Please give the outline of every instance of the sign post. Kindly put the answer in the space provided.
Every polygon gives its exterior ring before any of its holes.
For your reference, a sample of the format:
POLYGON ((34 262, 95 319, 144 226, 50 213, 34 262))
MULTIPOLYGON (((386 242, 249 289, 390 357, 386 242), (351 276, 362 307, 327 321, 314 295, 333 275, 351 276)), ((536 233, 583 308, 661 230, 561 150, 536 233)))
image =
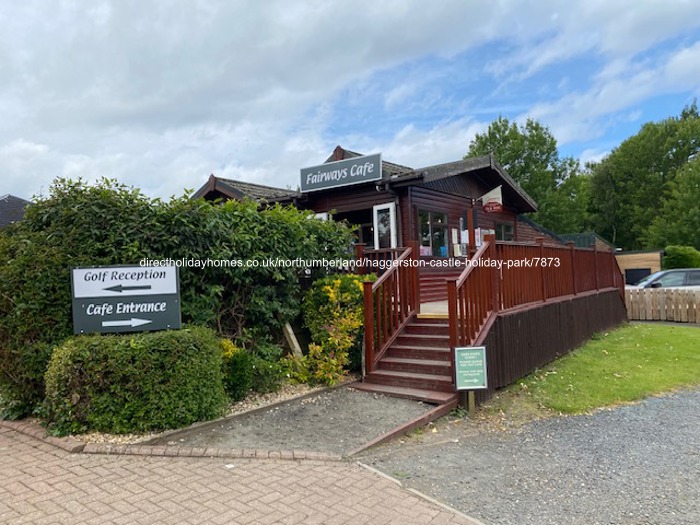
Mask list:
POLYGON ((74 268, 71 274, 73 324, 75 334, 94 333, 113 333, 177 329, 181 328, 179 284, 176 266, 156 267, 126 266, 110 266, 108 267, 74 268))
POLYGON ((486 354, 486 346, 479 347, 457 347, 454 349, 455 355, 455 386, 458 391, 467 391, 468 395, 468 407, 470 418, 474 418, 476 409, 474 390, 488 389, 486 354))

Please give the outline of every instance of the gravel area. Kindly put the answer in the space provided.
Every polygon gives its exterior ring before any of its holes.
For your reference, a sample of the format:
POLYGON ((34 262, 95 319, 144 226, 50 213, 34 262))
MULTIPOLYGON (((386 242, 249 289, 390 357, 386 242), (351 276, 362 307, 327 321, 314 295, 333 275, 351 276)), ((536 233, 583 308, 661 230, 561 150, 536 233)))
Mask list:
POLYGON ((321 452, 338 455, 344 455, 395 428, 425 413, 435 407, 424 403, 353 390, 347 387, 342 387, 250 413, 238 415, 193 429, 180 431, 147 442, 150 444, 167 444, 184 446, 281 450, 300 450, 321 452))
POLYGON ((363 453, 358 459, 445 503, 490 525, 500 524, 517 525, 696 525, 700 523, 700 391, 685 391, 583 416, 550 418, 529 423, 516 430, 498 431, 492 426, 447 418, 437 422, 434 432, 424 432, 363 453))

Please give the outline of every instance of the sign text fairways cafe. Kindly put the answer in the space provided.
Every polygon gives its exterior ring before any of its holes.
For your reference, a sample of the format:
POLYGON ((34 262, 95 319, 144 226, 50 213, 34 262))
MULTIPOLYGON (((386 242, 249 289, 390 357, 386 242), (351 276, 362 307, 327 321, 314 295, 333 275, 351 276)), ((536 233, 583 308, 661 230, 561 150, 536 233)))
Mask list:
MULTIPOLYGON (((359 225, 358 242, 375 249, 394 248, 417 241, 421 258, 467 257, 470 249, 480 246, 483 235, 493 232, 500 241, 533 241, 537 237, 548 236, 520 214, 536 211, 536 204, 498 164, 491 155, 415 169, 382 160, 380 154, 364 155, 346 150, 338 146, 323 164, 301 169, 299 190, 295 191, 213 177, 194 195, 210 200, 251 198, 262 201, 292 204, 298 208, 312 210, 320 217, 332 216, 334 220, 346 220, 351 224, 359 225)), ((447 265, 421 269, 422 300, 444 299, 444 278, 456 273, 447 265), (432 282, 425 274, 434 274, 440 282, 432 282)))

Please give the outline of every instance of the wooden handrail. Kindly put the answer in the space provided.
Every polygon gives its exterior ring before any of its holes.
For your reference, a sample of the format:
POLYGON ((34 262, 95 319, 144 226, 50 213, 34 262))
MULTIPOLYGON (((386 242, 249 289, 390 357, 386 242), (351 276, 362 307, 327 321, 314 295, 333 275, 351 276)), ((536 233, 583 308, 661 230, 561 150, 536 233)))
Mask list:
MULTIPOLYGON (((468 277, 471 272, 475 266, 469 263, 456 280, 456 286, 461 287, 468 277)), ((488 242, 485 242, 477 251, 471 260, 473 261, 482 258, 484 254, 488 250, 489 244, 488 242)))
MULTIPOLYGON (((496 250, 495 236, 491 235, 485 237, 485 241, 474 255, 465 269, 458 278, 448 281, 448 303, 449 333, 451 350, 456 347, 474 343, 478 337, 481 330, 493 312, 499 310, 499 304, 497 276, 491 267, 480 265, 478 261, 489 257, 495 260, 496 250)), ((454 355, 451 354, 451 367, 454 371, 454 355)))
MULTIPOLYGON (((412 242, 405 248, 401 248, 399 257, 392 260, 392 264, 375 282, 367 281, 363 283, 365 363, 364 370, 365 374, 371 373, 375 368, 377 363, 410 319, 420 308, 417 259, 418 247, 417 242, 412 242)), ((400 251, 394 249, 387 253, 400 251)))
MULTIPOLYGON (((383 283, 391 277, 392 273, 391 271, 387 271, 374 282, 372 288, 373 292, 379 288, 383 283)), ((400 256, 395 260, 399 262, 404 261, 410 257, 413 250, 409 247, 404 249, 400 256)), ((400 265, 396 263, 396 266, 391 266, 393 267, 389 270, 393 270, 400 265)))

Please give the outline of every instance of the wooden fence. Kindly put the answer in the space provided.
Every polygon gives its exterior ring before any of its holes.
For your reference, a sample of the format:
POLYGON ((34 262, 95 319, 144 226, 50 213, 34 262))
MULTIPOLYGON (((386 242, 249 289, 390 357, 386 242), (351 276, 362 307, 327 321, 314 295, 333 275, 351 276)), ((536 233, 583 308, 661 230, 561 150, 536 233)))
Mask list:
POLYGON ((625 294, 626 304, 629 320, 660 321, 700 324, 700 290, 666 289, 626 289, 625 294))

